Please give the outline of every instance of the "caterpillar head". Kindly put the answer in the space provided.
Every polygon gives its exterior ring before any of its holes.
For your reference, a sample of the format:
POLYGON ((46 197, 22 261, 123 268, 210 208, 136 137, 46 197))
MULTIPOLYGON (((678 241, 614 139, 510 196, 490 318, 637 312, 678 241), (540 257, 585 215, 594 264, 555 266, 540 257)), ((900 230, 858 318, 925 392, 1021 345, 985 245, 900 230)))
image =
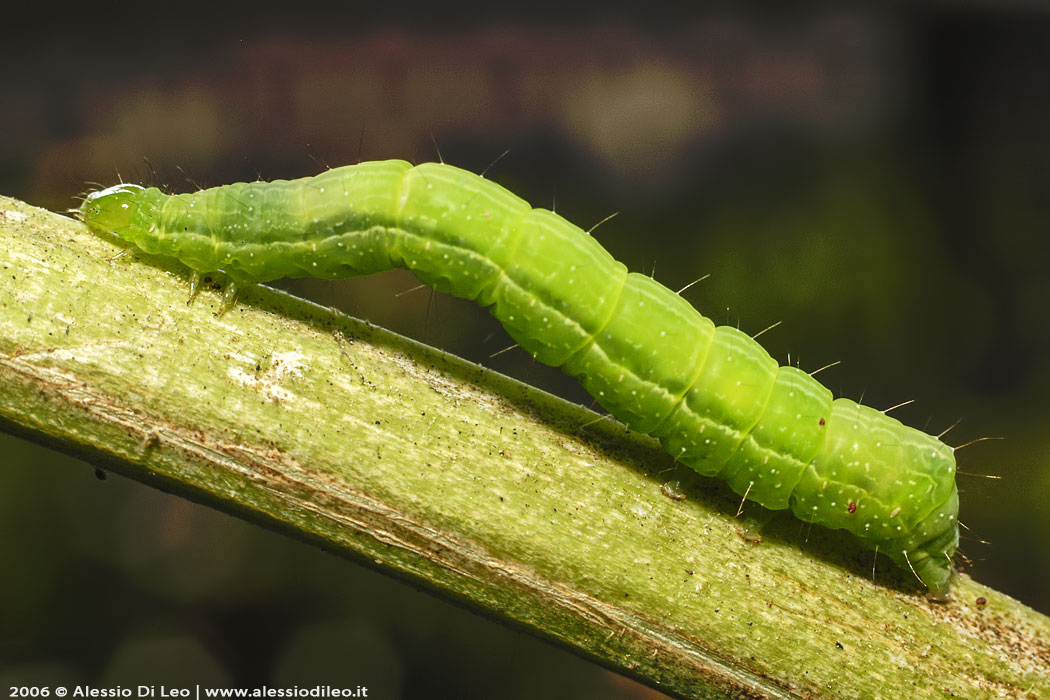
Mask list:
POLYGON ((136 203, 146 189, 138 185, 130 184, 119 184, 88 195, 82 204, 79 212, 81 220, 93 229, 112 233, 120 237, 133 226, 133 220, 136 213, 136 203))

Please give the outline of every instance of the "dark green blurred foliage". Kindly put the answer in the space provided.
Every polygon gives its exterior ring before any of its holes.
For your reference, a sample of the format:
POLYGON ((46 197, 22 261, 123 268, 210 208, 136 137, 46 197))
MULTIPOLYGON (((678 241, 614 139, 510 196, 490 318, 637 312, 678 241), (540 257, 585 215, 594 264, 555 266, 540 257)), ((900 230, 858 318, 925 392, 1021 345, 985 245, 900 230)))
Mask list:
MULTIPOLYGON (((759 7, 641 15, 604 5, 601 15, 536 4, 529 14, 455 16, 409 5, 374 15, 223 17, 218 7, 178 9, 134 32, 102 9, 58 27, 49 22, 4 43, 5 99, 0 115, 0 185, 5 193, 57 210, 75 206, 77 193, 121 178, 183 190, 241 180, 309 175, 328 165, 391 157, 445 161, 487 174, 538 206, 551 207, 586 229, 619 211, 594 232, 618 259, 676 289, 710 273, 684 295, 706 315, 754 334, 782 320, 761 339, 776 359, 811 370, 842 360, 819 376, 834 391, 882 408, 917 399, 894 415, 934 434, 963 419, 945 438, 952 444, 998 435, 959 452, 965 567, 976 578, 1050 612, 1050 430, 1049 256, 1050 102, 1044 80, 1050 64, 1050 13, 989 1, 966 9, 886 9, 881 5, 771 13, 759 7)), ((13 682, 276 684, 325 682, 370 685, 378 697, 643 697, 647 691, 519 633, 507 630, 345 561, 115 476, 98 481, 91 467, 11 438, 3 438, 0 498, 0 677, 13 682)), ((491 358, 511 342, 483 309, 421 288, 407 272, 360 280, 284 282, 281 286, 585 403, 591 400, 569 379, 514 350, 491 358)))

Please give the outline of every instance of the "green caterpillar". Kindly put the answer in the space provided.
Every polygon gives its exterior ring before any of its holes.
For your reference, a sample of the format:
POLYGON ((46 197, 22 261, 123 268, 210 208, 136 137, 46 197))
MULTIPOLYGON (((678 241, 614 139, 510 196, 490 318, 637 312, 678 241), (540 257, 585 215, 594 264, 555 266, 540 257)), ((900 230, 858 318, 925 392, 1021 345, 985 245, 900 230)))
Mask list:
POLYGON ((171 197, 154 188, 123 184, 89 195, 81 207, 82 220, 97 231, 111 232, 149 253, 174 256, 199 273, 224 270, 237 282, 261 282, 283 277, 345 278, 405 266, 431 287, 486 305, 525 352, 576 377, 604 408, 633 429, 656 437, 673 457, 702 474, 723 479, 739 494, 772 509, 790 508, 802 521, 851 531, 868 547, 883 552, 923 582, 931 599, 946 600, 958 538, 954 450, 937 439, 854 401, 838 398, 811 376, 792 366, 780 366, 749 336, 732 327, 717 327, 677 294, 644 275, 630 273, 591 236, 551 211, 535 208, 502 187, 475 174, 443 164, 391 160, 340 167, 314 177, 290 181, 239 183, 171 197))

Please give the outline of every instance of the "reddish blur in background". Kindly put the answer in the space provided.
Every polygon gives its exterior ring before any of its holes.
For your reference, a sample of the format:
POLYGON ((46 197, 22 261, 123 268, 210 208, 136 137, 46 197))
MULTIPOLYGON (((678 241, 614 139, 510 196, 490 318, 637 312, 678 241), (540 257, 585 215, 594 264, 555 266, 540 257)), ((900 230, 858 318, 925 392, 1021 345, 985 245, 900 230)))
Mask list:
MULTIPOLYGON (((842 360, 820 376, 835 392, 881 408, 916 399, 894 415, 934 434, 963 419, 946 438, 952 445, 997 435, 959 452, 965 566, 973 577, 1050 612, 1050 349, 1048 207, 1050 200, 1050 12, 1025 2, 962 3, 919 2, 895 9, 873 2, 775 12, 746 3, 679 12, 651 5, 643 16, 607 3, 587 12, 537 0, 526 11, 485 9, 460 14, 413 2, 333 11, 288 5, 281 14, 203 4, 107 10, 87 6, 74 15, 43 16, 44 8, 4 12, 0 124, 0 192, 59 211, 78 205, 78 194, 121 178, 183 191, 235 181, 309 176, 328 166, 392 157, 444 161, 478 171, 587 228, 616 212, 595 234, 618 259, 675 289, 711 273, 685 295, 705 314, 753 333, 784 321, 761 339, 774 357, 813 369, 842 360)), ((97 479, 92 467, 33 445, 0 435, 0 688, 15 684, 368 685, 373 697, 656 697, 655 693, 532 638, 477 617, 347 561, 122 478, 97 479)), ((489 358, 511 342, 482 309, 416 287, 412 276, 398 271, 362 280, 281 283, 286 288, 588 404, 573 381, 515 351, 489 358)))

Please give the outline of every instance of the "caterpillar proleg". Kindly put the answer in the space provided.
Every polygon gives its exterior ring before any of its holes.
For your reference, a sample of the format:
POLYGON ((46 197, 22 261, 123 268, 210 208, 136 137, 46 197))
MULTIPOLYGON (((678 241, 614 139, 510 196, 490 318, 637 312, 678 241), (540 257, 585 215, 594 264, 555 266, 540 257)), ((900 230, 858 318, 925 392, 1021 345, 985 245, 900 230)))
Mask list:
POLYGON ((715 325, 677 294, 645 275, 630 273, 589 234, 551 211, 535 208, 502 187, 475 174, 448 165, 391 160, 340 167, 302 180, 240 183, 170 197, 157 189, 125 184, 90 194, 81 207, 82 220, 96 230, 111 232, 147 252, 173 256, 200 273, 224 270, 237 282, 261 282, 284 277, 344 278, 404 266, 433 288, 486 305, 525 352, 576 377, 599 404, 632 429, 655 436, 672 456, 701 474, 724 479, 735 492, 770 509, 790 509, 801 521, 851 531, 865 546, 884 553, 927 585, 930 598, 946 600, 958 538, 954 451, 938 439, 850 399, 835 399, 827 388, 797 367, 779 366, 753 338, 732 327, 715 325))

